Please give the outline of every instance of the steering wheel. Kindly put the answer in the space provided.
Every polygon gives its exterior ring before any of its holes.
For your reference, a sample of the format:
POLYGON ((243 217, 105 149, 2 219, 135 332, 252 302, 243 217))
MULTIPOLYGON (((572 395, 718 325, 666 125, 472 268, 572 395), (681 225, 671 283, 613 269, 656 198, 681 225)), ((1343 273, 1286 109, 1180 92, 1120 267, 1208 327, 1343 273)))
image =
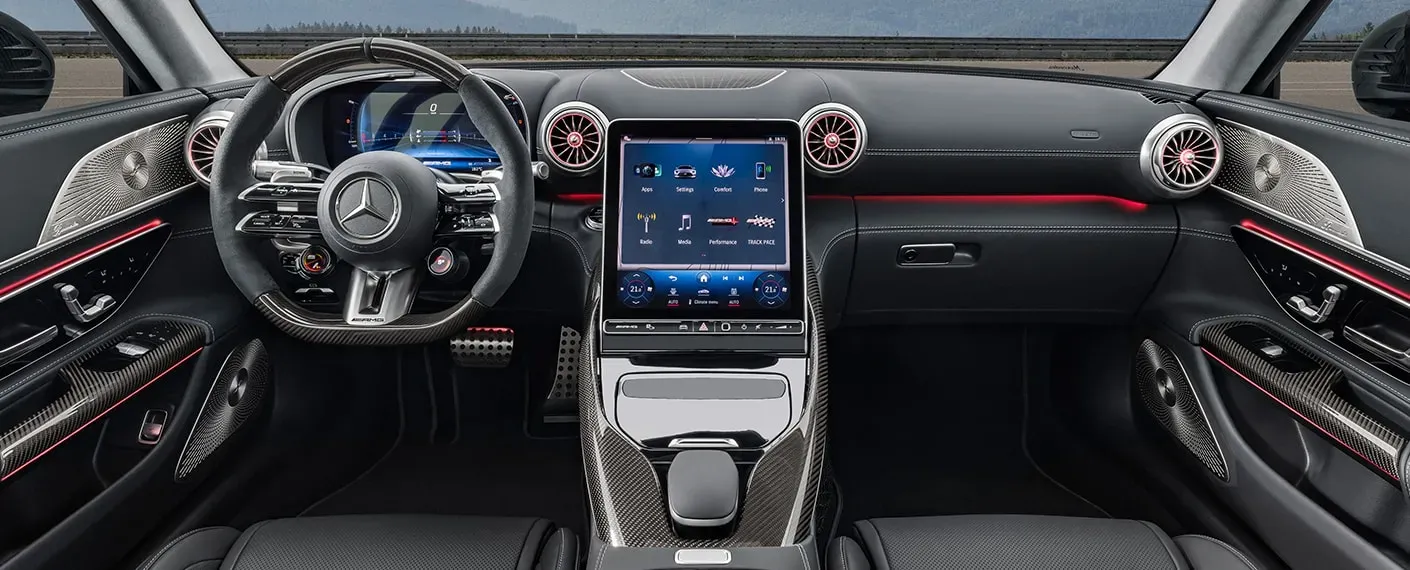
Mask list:
MULTIPOLYGON (((534 201, 532 166, 528 145, 505 106, 481 78, 445 54, 405 41, 382 38, 357 38, 325 44, 296 56, 253 86, 227 127, 216 153, 210 189, 212 229, 225 269, 237 287, 264 316, 289 335, 310 342, 346 345, 414 345, 447 337, 474 323, 494 305, 517 276, 531 236, 534 201), (250 166, 258 148, 275 124, 291 94, 318 78, 343 67, 369 63, 390 63, 427 74, 457 91, 473 124, 501 158, 503 175, 496 183, 464 184, 437 173, 406 154, 378 150, 357 155, 340 164, 321 182, 283 185, 296 188, 311 202, 316 194, 316 229, 311 216, 299 217, 306 233, 323 237, 334 256, 353 265, 353 278, 341 315, 310 311, 288 299, 259 258, 255 248, 263 238, 243 229, 256 207, 251 192, 273 187, 256 179, 250 166), (493 251, 486 269, 465 298, 439 313, 411 314, 424 263, 437 236, 449 227, 493 237, 493 251), (484 211, 465 215, 466 207, 484 211)), ((279 216, 277 224, 291 223, 288 216, 279 216)))

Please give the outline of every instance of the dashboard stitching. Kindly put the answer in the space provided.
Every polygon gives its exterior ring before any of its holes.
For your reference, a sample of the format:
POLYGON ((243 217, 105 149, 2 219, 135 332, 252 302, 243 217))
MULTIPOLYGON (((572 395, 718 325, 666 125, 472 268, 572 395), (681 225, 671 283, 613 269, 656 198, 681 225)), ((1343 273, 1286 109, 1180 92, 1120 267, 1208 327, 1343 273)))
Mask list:
POLYGON ((1250 314, 1240 314, 1208 318, 1195 324, 1191 329, 1191 341, 1200 344, 1196 336, 1196 330, 1201 324, 1220 319, 1231 320, 1241 317, 1250 318, 1275 327, 1294 338, 1303 342, 1306 348, 1316 355, 1328 358, 1358 373, 1361 377, 1374 383, 1386 391, 1394 398, 1406 404, 1410 404, 1410 398, 1396 390, 1381 380, 1374 374, 1342 358, 1332 351, 1321 347, 1307 336, 1265 316, 1250 314))
POLYGON ((1188 235, 1192 237, 1198 237, 1236 244, 1236 240, 1227 235, 1215 232, 1190 228, 1181 228, 1180 233, 1183 235, 1188 235))
POLYGON ((13 381, 7 386, 0 390, 0 399, 18 389, 26 386, 30 381, 55 369, 67 365, 70 358, 76 354, 113 340, 107 333, 121 330, 133 322, 153 317, 166 317, 181 320, 196 321, 206 325, 206 340, 214 334, 214 328, 209 322, 196 317, 166 313, 148 313, 135 316, 117 325, 105 329, 105 334, 95 335, 90 332, 83 336, 92 337, 86 342, 77 342, 47 357, 52 360, 49 364, 13 381))
POLYGON ((578 253, 585 274, 591 274, 592 272, 584 251, 579 241, 570 234, 554 227, 534 225, 533 231, 544 233, 554 236, 562 237, 570 242, 578 253))
POLYGON ((105 109, 95 113, 64 119, 58 119, 49 122, 23 126, 7 131, 0 131, 0 141, 20 136, 34 134, 60 127, 80 124, 96 119, 106 119, 128 114, 149 107, 154 107, 170 103, 181 102, 185 99, 205 99, 205 96, 197 94, 187 94, 182 96, 156 101, 145 101, 120 110, 105 109))
POLYGON ((1299 121, 1317 126, 1326 126, 1333 129, 1360 135, 1370 138, 1381 138, 1389 142, 1400 145, 1410 147, 1410 141, 1400 136, 1371 128, 1319 117, 1312 116, 1290 110, 1279 109, 1241 101, 1230 99, 1213 94, 1210 99, 1252 111, 1279 116, 1288 115, 1294 117, 1299 121))

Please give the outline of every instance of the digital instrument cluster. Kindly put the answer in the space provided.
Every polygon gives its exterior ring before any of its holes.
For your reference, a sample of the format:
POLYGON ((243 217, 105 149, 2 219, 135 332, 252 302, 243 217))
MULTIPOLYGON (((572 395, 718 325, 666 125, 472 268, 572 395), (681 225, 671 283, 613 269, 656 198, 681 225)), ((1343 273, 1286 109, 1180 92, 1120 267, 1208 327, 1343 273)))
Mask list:
MULTIPOLYGON (((362 152, 385 150, 401 152, 419 159, 427 166, 451 172, 475 173, 500 166, 499 156, 473 124, 458 94, 438 82, 416 81, 366 81, 335 87, 325 94, 325 143, 331 168, 362 152)), ((524 110, 516 95, 500 85, 491 83, 527 140, 529 128, 524 110)))
POLYGON ((772 319, 802 318, 795 281, 803 274, 801 204, 797 124, 785 122, 647 121, 618 123, 609 130, 608 221, 608 273, 616 301, 607 311, 607 317, 622 319, 700 318, 709 319, 763 318, 772 319))

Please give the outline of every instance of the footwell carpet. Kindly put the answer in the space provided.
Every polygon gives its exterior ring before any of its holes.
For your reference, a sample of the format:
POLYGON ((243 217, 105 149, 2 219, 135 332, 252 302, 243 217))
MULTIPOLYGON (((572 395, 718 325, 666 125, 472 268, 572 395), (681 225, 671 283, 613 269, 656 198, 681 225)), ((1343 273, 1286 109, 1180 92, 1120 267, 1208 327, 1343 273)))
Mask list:
POLYGON ((523 369, 517 364, 500 371, 452 369, 437 357, 424 376, 406 375, 402 389, 403 433, 397 444, 367 472, 305 511, 305 515, 368 513, 420 513, 546 517, 581 534, 586 520, 580 447, 577 439, 534 439, 525 435, 525 396, 523 369))
POLYGON ((1050 478, 1030 460, 1023 434, 1026 418, 1022 333, 1021 329, 967 327, 962 330, 910 329, 864 329, 841 333, 830 340, 830 459, 843 495, 842 516, 844 526, 863 518, 981 513, 1039 514, 1106 517, 1103 511, 1050 478))

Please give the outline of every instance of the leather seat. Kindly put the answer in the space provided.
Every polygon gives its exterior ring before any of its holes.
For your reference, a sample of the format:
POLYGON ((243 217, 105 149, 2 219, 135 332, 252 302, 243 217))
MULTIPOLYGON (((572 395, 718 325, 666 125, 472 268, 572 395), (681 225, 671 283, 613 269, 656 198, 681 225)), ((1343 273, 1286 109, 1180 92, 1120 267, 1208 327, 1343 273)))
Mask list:
POLYGON ((544 519, 422 515, 353 515, 281 519, 259 522, 243 532, 227 527, 202 528, 182 535, 157 552, 139 570, 479 570, 569 570, 577 567, 577 542, 574 534, 544 519))
POLYGON ((859 521, 854 528, 857 540, 843 536, 833 541, 828 554, 829 570, 1034 570, 1246 570, 1259 568, 1248 557, 1223 542, 1201 535, 1182 535, 1172 539, 1152 523, 1129 520, 1018 515, 969 515, 961 516, 894 518, 859 521))

